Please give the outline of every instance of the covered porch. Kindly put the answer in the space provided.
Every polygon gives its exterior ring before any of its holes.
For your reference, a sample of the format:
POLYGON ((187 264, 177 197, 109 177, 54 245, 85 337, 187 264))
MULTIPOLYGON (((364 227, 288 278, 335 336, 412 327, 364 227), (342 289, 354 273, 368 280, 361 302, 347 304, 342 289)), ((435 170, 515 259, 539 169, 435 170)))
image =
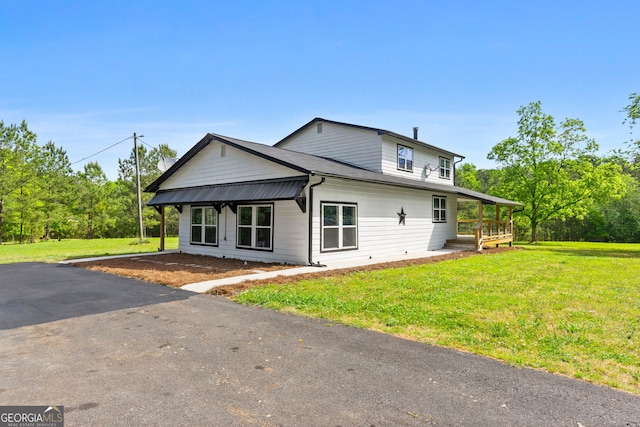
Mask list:
POLYGON ((505 243, 512 247, 514 237, 513 226, 513 220, 514 208, 524 206, 519 203, 489 196, 483 194, 482 197, 470 197, 472 194, 466 194, 462 197, 458 197, 457 201, 466 204, 475 204, 475 218, 469 218, 469 209, 461 210, 465 218, 457 218, 457 237, 447 241, 446 247, 458 247, 481 252, 484 248, 495 247, 505 243))

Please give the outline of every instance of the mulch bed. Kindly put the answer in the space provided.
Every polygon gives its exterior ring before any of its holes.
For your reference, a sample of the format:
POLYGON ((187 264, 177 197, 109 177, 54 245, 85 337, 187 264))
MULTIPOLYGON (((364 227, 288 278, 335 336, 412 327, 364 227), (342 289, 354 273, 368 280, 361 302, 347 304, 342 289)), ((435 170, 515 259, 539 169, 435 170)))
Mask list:
MULTIPOLYGON (((71 264, 76 266, 174 287, 180 287, 187 284, 236 276, 269 271, 276 271, 291 268, 300 267, 294 265, 274 264, 246 261, 234 259, 179 253, 168 253, 157 255, 143 255, 132 257, 77 263, 71 264)), ((292 276, 278 276, 272 279, 256 280, 247 280, 239 284, 219 286, 209 291, 210 294, 229 296, 238 293, 255 286, 290 283, 300 280, 342 276, 355 272, 377 270, 427 264, 478 255, 476 252, 456 252, 448 254, 425 258, 414 259, 334 270, 323 270, 319 268, 317 273, 309 273, 292 276)), ((509 247, 487 249, 482 253, 494 253, 517 249, 509 247)))
POLYGON ((179 287, 192 283, 269 271, 281 270, 296 267, 292 265, 274 264, 246 261, 234 259, 179 253, 168 253, 157 255, 143 255, 134 257, 118 258, 78 263, 71 263, 75 266, 143 280, 174 287, 179 287))

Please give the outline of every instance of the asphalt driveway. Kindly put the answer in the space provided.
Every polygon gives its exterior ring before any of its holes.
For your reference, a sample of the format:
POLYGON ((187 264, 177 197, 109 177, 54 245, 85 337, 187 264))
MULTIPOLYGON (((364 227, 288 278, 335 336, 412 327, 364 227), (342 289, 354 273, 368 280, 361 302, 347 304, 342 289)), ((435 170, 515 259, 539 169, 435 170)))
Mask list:
POLYGON ((493 360, 409 341, 377 333, 235 304, 223 298, 197 294, 67 266, 39 264, 0 265, 0 405, 64 405, 66 426, 145 425, 162 426, 167 425, 228 426, 232 425, 281 426, 452 426, 640 426, 640 397, 543 372, 509 367, 493 360))

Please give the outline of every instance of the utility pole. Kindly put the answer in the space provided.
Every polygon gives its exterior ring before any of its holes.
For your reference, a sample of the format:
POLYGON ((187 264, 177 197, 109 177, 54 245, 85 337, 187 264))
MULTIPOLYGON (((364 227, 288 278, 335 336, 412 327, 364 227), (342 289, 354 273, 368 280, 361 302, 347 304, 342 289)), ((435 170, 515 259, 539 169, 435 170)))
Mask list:
MULTIPOLYGON (((135 165, 136 178, 137 198, 138 208, 139 230, 139 243, 142 243, 144 239, 144 233, 142 211, 142 204, 140 178, 140 171, 138 150, 137 143, 137 136, 134 131, 133 137, 134 143, 135 165)), ((140 136, 143 137, 143 135, 140 136)))

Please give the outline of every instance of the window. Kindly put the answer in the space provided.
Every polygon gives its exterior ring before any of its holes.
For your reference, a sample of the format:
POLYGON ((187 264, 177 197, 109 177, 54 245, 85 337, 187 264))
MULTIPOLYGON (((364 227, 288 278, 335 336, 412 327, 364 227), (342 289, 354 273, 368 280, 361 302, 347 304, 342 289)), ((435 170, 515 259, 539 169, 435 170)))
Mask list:
POLYGON ((246 248, 262 250, 272 250, 273 228, 273 217, 272 213, 273 209, 273 205, 253 205, 251 206, 238 206, 237 213, 237 246, 241 248, 246 248))
POLYGON ((398 152, 397 161, 399 170, 410 171, 410 173, 413 169, 413 149, 409 147, 399 145, 397 146, 398 152))
POLYGON ((446 197, 434 196, 433 199, 433 222, 442 223, 446 222, 446 197))
POLYGON ((451 178, 451 167, 450 160, 446 158, 440 156, 439 161, 439 174, 440 178, 449 179, 451 178))
POLYGON ((217 211, 212 207, 191 207, 191 244, 217 245, 217 238, 218 234, 217 229, 217 224, 218 220, 217 211))
POLYGON ((322 214, 322 237, 321 250, 327 251, 353 249, 357 249, 357 206, 353 204, 323 203, 321 208, 322 214))

